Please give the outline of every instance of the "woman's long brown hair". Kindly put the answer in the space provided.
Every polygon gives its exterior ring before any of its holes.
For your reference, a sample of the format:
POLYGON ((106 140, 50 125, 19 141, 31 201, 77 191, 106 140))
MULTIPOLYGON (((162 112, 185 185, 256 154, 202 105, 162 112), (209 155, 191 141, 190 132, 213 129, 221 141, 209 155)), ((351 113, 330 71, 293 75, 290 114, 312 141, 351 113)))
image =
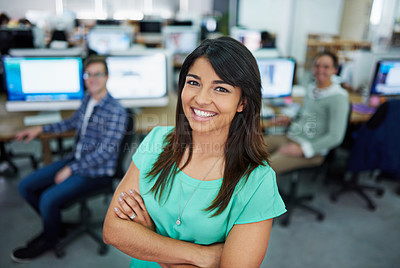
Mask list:
POLYGON ((205 40, 186 58, 181 68, 178 85, 178 98, 176 112, 176 129, 166 136, 163 150, 147 176, 150 180, 157 179, 151 190, 160 203, 166 189, 168 192, 166 198, 170 195, 172 182, 177 174, 178 165, 181 161, 187 147, 189 151, 189 155, 181 170, 191 161, 193 151, 192 136, 192 131, 183 110, 181 95, 189 69, 199 57, 207 58, 218 76, 224 81, 234 86, 240 87, 242 94, 241 99, 244 103, 244 110, 236 114, 231 123, 224 151, 225 161, 225 166, 222 184, 218 194, 209 207, 205 208, 206 211, 215 211, 214 216, 221 214, 227 206, 237 185, 242 179, 247 180, 251 172, 259 165, 265 165, 269 156, 264 143, 260 123, 261 95, 261 84, 260 75, 256 60, 248 49, 239 42, 229 37, 222 37, 215 39, 205 40))

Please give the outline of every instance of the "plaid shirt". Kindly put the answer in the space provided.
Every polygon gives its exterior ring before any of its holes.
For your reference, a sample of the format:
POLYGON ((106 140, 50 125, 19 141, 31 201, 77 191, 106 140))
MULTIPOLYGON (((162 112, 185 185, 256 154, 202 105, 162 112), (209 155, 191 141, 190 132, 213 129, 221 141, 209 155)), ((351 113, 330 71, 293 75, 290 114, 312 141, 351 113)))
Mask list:
POLYGON ((86 96, 78 110, 69 118, 60 122, 43 126, 43 131, 57 133, 76 129, 75 144, 79 138, 82 144, 81 157, 79 160, 74 158, 74 154, 70 155, 71 161, 68 165, 71 169, 73 174, 78 174, 82 176, 92 177, 107 176, 112 176, 115 172, 119 150, 119 145, 125 133, 125 128, 127 121, 127 116, 126 111, 117 100, 114 99, 111 95, 107 94, 94 108, 88 122, 85 134, 81 137, 80 133, 87 105, 91 95, 86 96))

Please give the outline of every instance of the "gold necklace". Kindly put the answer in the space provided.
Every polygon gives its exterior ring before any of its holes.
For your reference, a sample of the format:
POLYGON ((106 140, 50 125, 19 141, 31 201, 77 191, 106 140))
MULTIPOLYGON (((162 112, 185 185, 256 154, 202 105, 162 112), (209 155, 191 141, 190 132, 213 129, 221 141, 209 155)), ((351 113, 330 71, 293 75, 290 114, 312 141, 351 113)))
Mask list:
MULTIPOLYGON (((176 223, 178 226, 181 225, 182 221, 181 222, 181 217, 186 206, 193 195, 201 183, 202 183, 212 170, 220 159, 221 159, 222 155, 214 162, 214 163, 197 185, 185 203, 182 209, 182 211, 180 210, 181 202, 182 181, 182 173, 180 175, 180 190, 179 194, 178 213, 178 217, 176 223)), ((180 172, 183 172, 182 169, 180 172)))

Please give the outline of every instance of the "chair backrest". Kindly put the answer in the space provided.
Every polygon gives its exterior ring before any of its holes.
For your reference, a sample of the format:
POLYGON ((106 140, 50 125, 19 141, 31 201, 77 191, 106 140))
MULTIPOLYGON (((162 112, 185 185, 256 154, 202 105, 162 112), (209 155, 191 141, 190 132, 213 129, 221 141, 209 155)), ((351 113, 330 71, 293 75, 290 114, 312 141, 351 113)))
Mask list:
POLYGON ((353 131, 353 129, 351 123, 352 105, 351 101, 350 103, 349 101, 349 111, 347 121, 347 123, 345 135, 341 144, 341 145, 338 147, 347 149, 351 148, 351 146, 353 139, 352 135, 353 131))
POLYGON ((353 127, 351 124, 352 105, 349 101, 349 111, 347 120, 347 124, 345 134, 342 143, 336 147, 331 149, 325 158, 324 163, 326 167, 327 173, 327 177, 341 177, 343 174, 347 164, 347 159, 343 159, 343 157, 338 157, 338 151, 341 150, 350 151, 353 143, 353 127))
POLYGON ((126 107, 127 115, 127 122, 123 139, 121 141, 118 149, 118 153, 117 164, 114 176, 114 178, 121 179, 124 175, 126 171, 124 167, 124 161, 126 154, 130 152, 131 144, 132 139, 134 134, 134 128, 135 116, 134 112, 130 109, 126 107))
POLYGON ((379 170, 394 174, 400 174, 400 168, 399 164, 400 160, 400 141, 398 137, 400 136, 400 126, 398 123, 398 117, 400 113, 400 100, 391 100, 379 106, 373 117, 367 122, 361 126, 357 133, 356 139, 352 148, 351 155, 348 167, 348 170, 354 172, 379 169, 379 170))

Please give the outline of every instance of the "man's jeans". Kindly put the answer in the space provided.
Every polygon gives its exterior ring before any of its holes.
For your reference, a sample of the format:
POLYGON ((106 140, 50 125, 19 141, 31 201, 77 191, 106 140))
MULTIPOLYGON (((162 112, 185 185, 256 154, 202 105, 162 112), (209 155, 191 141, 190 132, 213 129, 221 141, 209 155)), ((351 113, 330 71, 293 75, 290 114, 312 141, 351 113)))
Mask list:
POLYGON ((101 188, 106 185, 112 183, 111 177, 99 178, 84 177, 79 175, 72 175, 60 184, 55 184, 54 179, 57 172, 67 165, 68 160, 61 160, 40 169, 29 175, 20 182, 19 187, 19 191, 22 196, 39 214, 42 218, 43 222, 43 226, 44 238, 50 243, 55 245, 59 237, 61 229, 61 209, 66 203, 75 198, 81 196, 94 189, 101 188))

